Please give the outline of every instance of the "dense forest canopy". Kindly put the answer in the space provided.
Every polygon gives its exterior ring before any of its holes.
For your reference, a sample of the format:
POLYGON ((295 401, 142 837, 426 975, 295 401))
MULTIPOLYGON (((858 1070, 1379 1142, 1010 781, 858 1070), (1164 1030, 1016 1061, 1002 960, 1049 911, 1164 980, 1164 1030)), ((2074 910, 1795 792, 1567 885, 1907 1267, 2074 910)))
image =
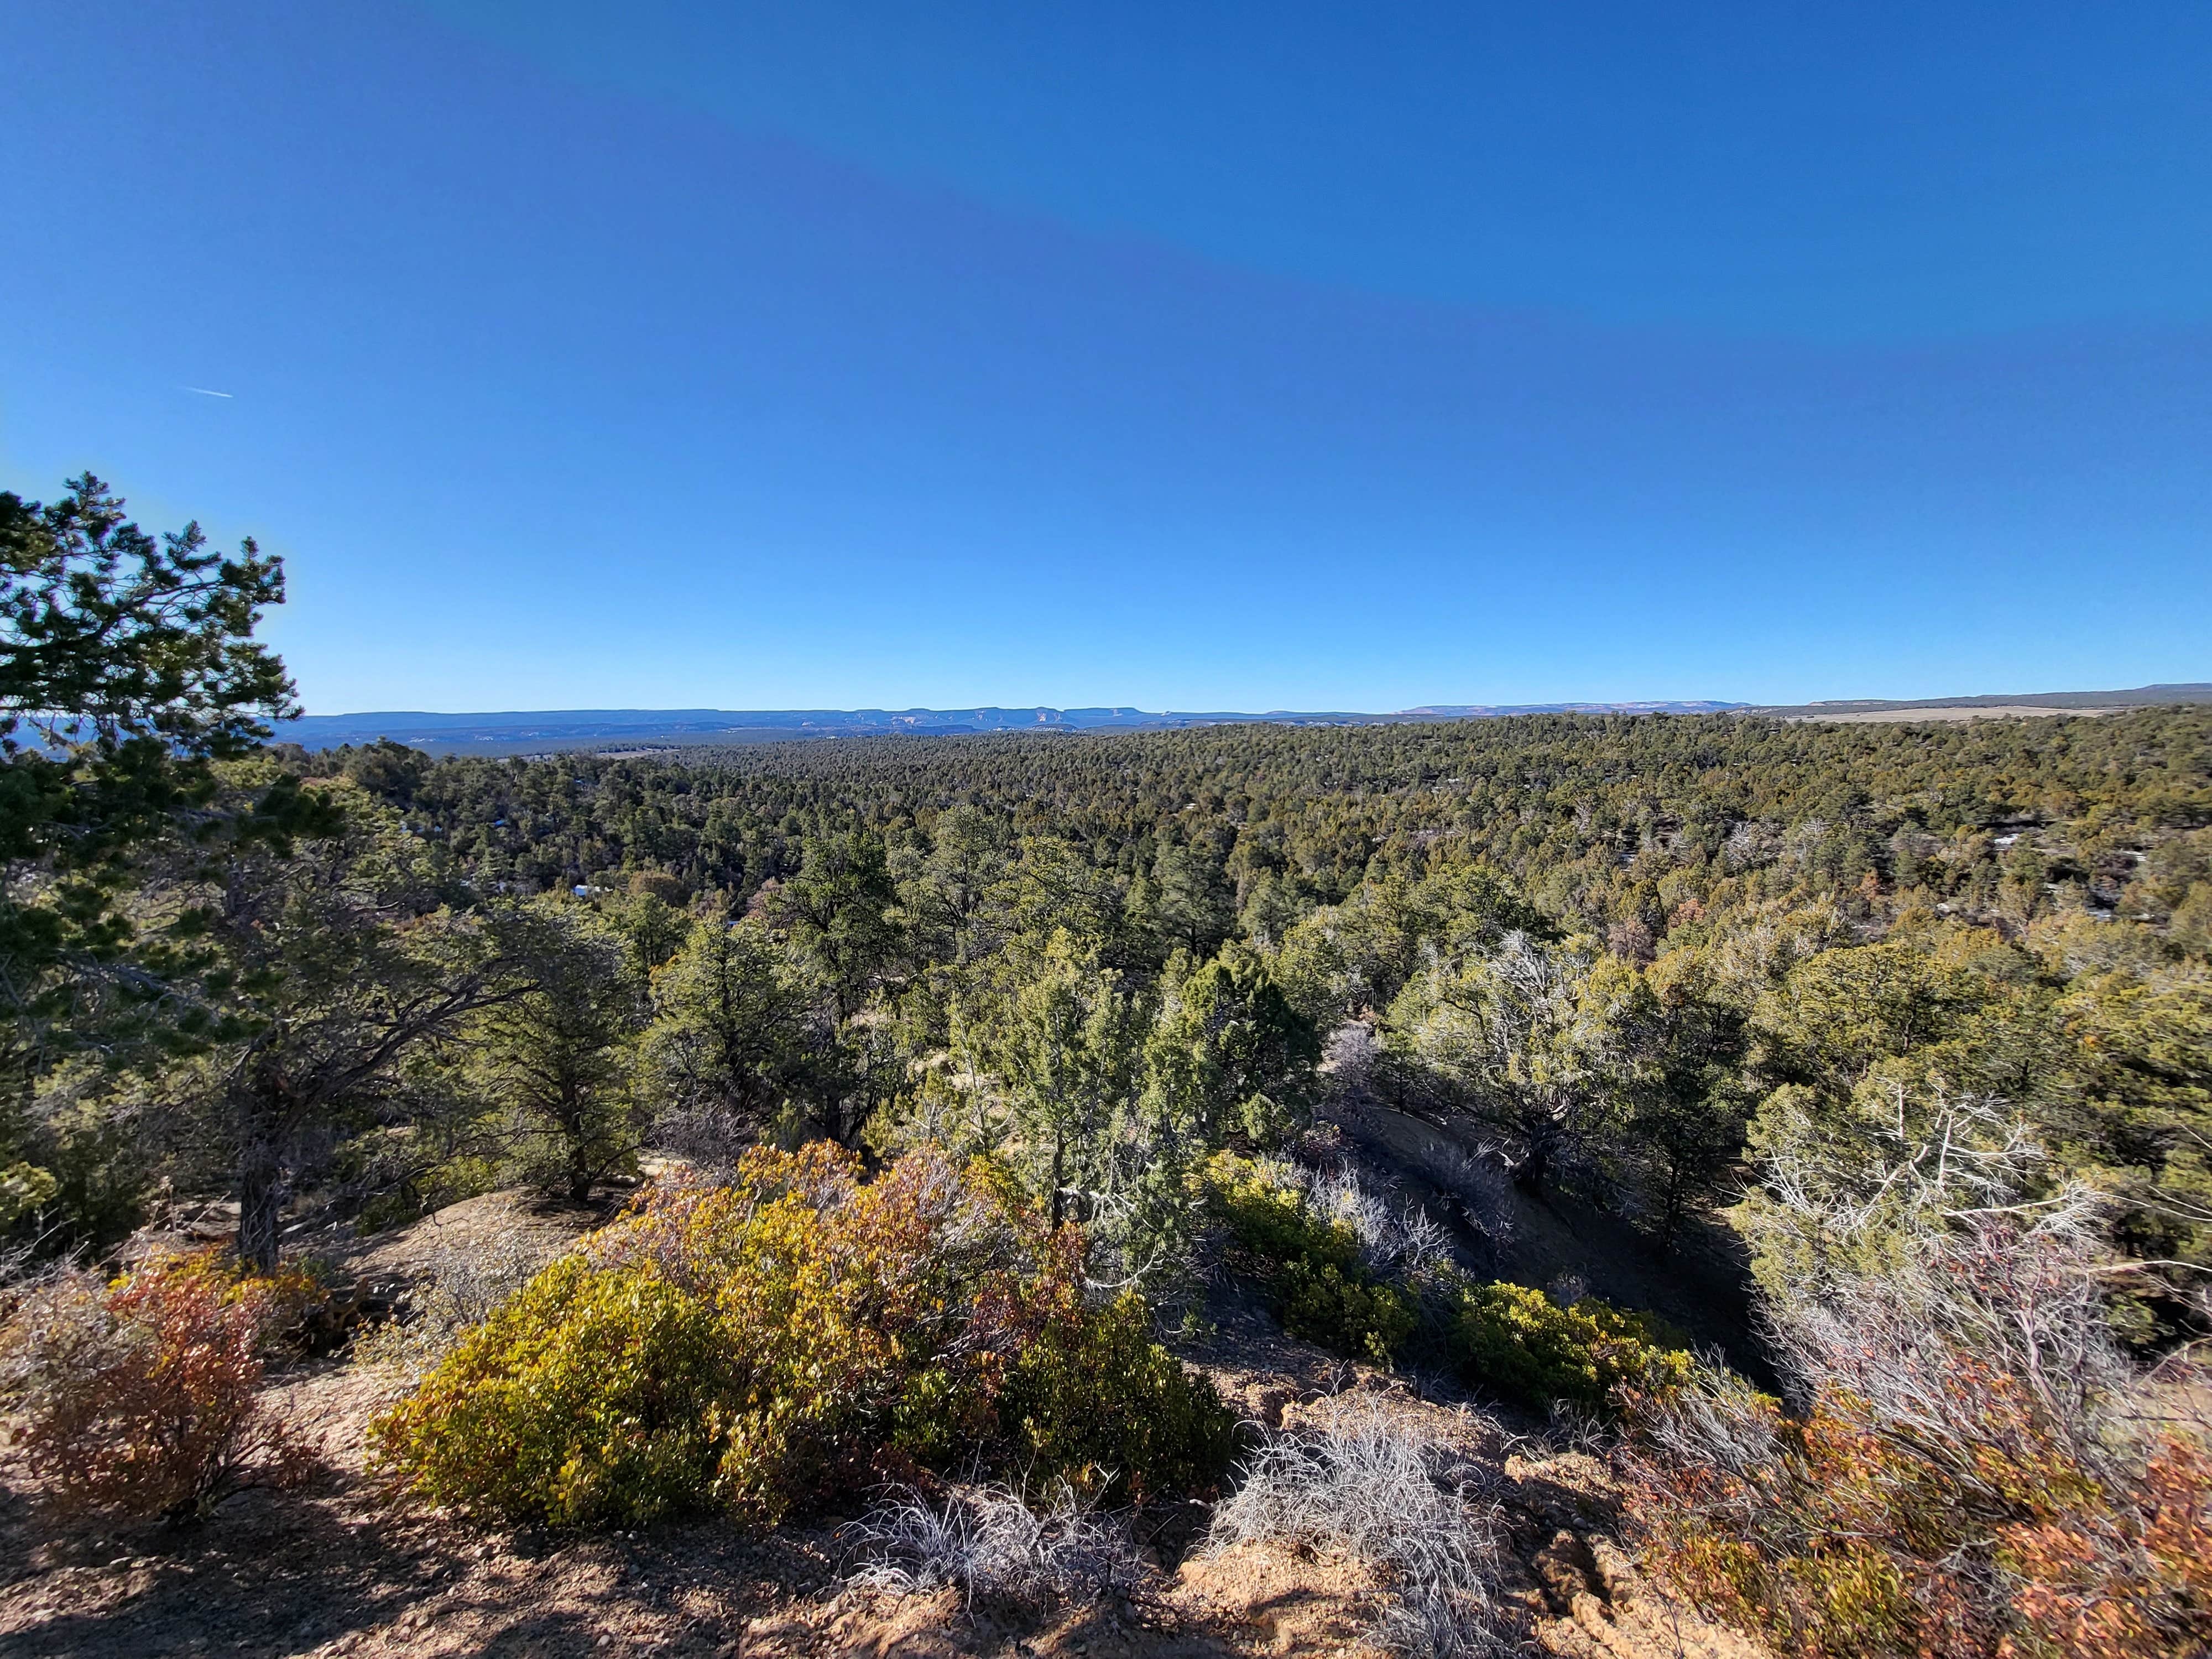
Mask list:
POLYGON ((1686 896, 1704 899, 1725 879, 1766 896, 1876 878, 1970 904, 2027 866, 1996 840, 2025 830, 2050 881, 2073 885, 2090 907, 2109 909, 2136 872, 2139 855, 2212 820, 2212 722, 2201 707, 2084 720, 1835 726, 1730 716, 1529 717, 1451 725, 1346 728, 1235 726, 1162 733, 869 739, 761 746, 662 759, 428 760, 377 750, 333 752, 330 762, 392 804, 473 872, 545 888, 648 869, 739 897, 799 867, 806 836, 855 825, 919 844, 944 809, 970 805, 1021 833, 1063 838, 1127 878, 1172 846, 1202 847, 1249 898, 1273 878, 1300 902, 1339 902, 1370 873, 1416 873, 1434 858, 1486 858, 1565 912, 1660 927, 1686 896))
MULTIPOLYGON (((2203 960, 2212 931, 2212 712, 2191 706, 2091 718, 1844 726, 1733 716, 1540 717, 1397 728, 1224 727, 1160 733, 820 742, 649 759, 428 760, 388 746, 290 759, 295 771, 341 775, 378 798, 480 895, 564 891, 614 915, 647 906, 788 918, 814 863, 866 864, 877 884, 867 956, 843 963, 830 1024, 850 1023, 869 997, 902 1009, 908 1042, 949 1041, 958 988, 1029 933, 1067 922, 1107 968, 1146 991, 1227 946, 1255 951, 1317 1030, 1361 1018, 1378 1031, 1401 1102, 1492 1120, 1530 1179, 1563 1152, 1567 1174, 1672 1233, 1685 1212, 1734 1194, 1745 1138, 1819 1091, 1837 1112, 1917 1066, 1917 1089, 1996 1091, 2036 1113, 2045 1133, 2133 1196, 2124 1232, 2147 1253, 2200 1250, 2197 1183, 2205 1073, 2203 960), (1465 1054, 1470 916, 1492 948, 1510 923, 1552 940, 1550 971, 1613 1004, 1603 1020, 1562 1014, 1583 1079, 1568 1098, 1501 1107, 1510 1090, 1465 1054), (1665 1012, 1632 1018, 1638 996, 1665 1012)), ((830 907, 803 925, 818 936, 842 913, 830 907)))

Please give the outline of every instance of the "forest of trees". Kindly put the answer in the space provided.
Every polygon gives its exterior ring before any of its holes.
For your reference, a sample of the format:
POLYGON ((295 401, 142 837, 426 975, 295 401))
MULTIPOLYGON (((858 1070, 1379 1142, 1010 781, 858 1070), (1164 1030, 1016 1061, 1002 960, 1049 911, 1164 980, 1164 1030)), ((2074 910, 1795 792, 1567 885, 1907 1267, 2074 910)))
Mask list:
POLYGON ((2124 1237, 2144 1255, 2197 1259, 2212 884, 2212 715, 2185 707, 2082 720, 1838 726, 1716 717, 1541 717, 1438 727, 1239 727, 1139 734, 822 742, 644 759, 439 760, 394 747, 210 759, 188 836, 145 842, 104 924, 134 930, 106 972, 95 1042, 57 1041, 92 1005, 26 1036, 16 1156, 59 1196, 39 1211, 86 1237, 129 1225, 155 1182, 206 1186, 218 1148, 242 1194, 321 1193, 392 1216, 526 1168, 580 1193, 647 1143, 697 1150, 774 1132, 888 1147, 917 1122, 1104 1164, 1038 1179, 1123 1206, 1110 1152, 1153 1172, 1164 1124, 1194 1126, 1194 1156, 1255 1099, 1295 1123, 1329 1033, 1365 1021, 1400 1103, 1476 1120, 1528 1187, 1563 1181, 1670 1237, 1685 1215, 1735 1197, 1745 1146, 1897 1088, 1994 1092, 2027 1109, 2067 1158, 2129 1196, 2124 1237), (313 1058, 313 1098, 231 1104, 204 1126, 161 1097, 244 1091, 276 1033, 313 1058), (1199 1029, 1244 1034, 1265 1062, 1198 1054, 1202 1089, 1164 1057, 1199 1029), (1018 1046, 1049 1034, 1055 1063, 1091 1069, 1028 1084, 1018 1046), (1039 1127, 1045 1109, 1081 1116, 1072 1142, 1039 1127), (246 831, 324 816, 319 833, 246 831))
POLYGON ((12 1225, 77 1243, 112 1241, 161 1192, 230 1188, 246 1207, 247 1250, 268 1260, 287 1205, 337 1203, 386 1218, 522 1170, 580 1196, 647 1145, 727 1150, 763 1133, 889 1147, 914 1124, 1032 1148, 1046 1185, 1115 1207, 1136 1202, 1115 1160, 1158 1174, 1162 1135, 1209 1149, 1242 1120, 1295 1125, 1329 1033, 1365 1021, 1400 1100, 1478 1119, 1527 1186, 1567 1182, 1669 1235, 1685 1214, 1735 1197, 1747 1140, 1814 1131, 1887 1089, 1984 1091, 2020 1104, 2058 1148, 2129 1197, 2125 1237, 2146 1255, 2200 1256, 2212 893, 2212 712, 2185 706, 2091 719, 1881 726, 1790 724, 1735 716, 1537 717, 1439 726, 1208 728, 1170 732, 825 741, 650 757, 437 760, 389 744, 314 755, 256 742, 289 707, 280 665, 246 640, 252 607, 282 598, 273 563, 210 559, 192 532, 156 544, 93 485, 52 509, 11 508, 14 723, 49 722, 43 747, 10 735, 7 980, 14 1009, 6 1162, 12 1225), (100 630, 136 606, 132 635, 100 630))
POLYGON ((1656 1258, 1726 1211, 1770 1299, 1876 1268, 1928 1214, 1899 1174, 1939 1139, 1948 1158, 2004 1171, 2014 1208, 2093 1194, 2100 1247, 2136 1264, 2100 1302, 2129 1351, 2154 1358, 2202 1334, 2194 1276, 2212 1265, 2212 713, 2186 706, 2038 720, 1823 726, 1738 716, 1535 717, 1444 725, 825 741, 634 758, 435 759, 390 744, 314 754, 270 740, 293 692, 252 626, 283 592, 276 562, 139 532, 96 479, 48 507, 0 496, 8 585, 0 685, 0 989, 7 999, 0 1220, 17 1265, 105 1250, 181 1198, 235 1200, 240 1260, 274 1270, 293 1229, 343 1219, 372 1230, 489 1188, 526 1182, 580 1204, 656 1152, 730 1170, 758 1147, 833 1142, 874 1170, 916 1152, 989 1159, 1054 1233, 1078 1223, 1094 1293, 1171 1288, 1208 1216, 1209 1168, 1294 1146, 1348 1053, 1383 1097, 1462 1135, 1534 1200, 1568 1193, 1641 1229, 1656 1258))

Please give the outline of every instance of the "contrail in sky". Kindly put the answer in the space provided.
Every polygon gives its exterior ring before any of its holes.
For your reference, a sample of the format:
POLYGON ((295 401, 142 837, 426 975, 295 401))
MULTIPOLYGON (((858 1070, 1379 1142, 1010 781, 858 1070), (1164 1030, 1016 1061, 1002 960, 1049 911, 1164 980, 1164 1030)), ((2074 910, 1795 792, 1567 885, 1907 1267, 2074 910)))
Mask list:
POLYGON ((179 388, 200 395, 227 399, 231 399, 234 394, 191 386, 184 386, 179 388))

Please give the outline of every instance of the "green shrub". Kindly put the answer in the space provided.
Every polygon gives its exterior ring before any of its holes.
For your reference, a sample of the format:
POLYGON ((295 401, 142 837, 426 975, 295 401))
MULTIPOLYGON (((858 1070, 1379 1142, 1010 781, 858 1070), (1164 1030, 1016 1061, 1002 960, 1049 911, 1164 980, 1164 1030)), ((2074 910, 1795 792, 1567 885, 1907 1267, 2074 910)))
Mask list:
POLYGON ((1235 1237, 1249 1271, 1268 1288, 1287 1332, 1346 1354, 1385 1364, 1401 1349, 1416 1326, 1413 1297, 1402 1287, 1378 1279, 1361 1261, 1357 1237, 1349 1226, 1316 1213, 1304 1194, 1272 1178, 1262 1165, 1224 1152, 1209 1162, 1206 1177, 1211 1204, 1235 1237))
POLYGON ((1235 1419, 1209 1381, 1188 1371, 1152 1339, 1150 1311, 1142 1297, 1127 1291, 1108 1309, 1048 1323, 1038 1341, 1022 1353, 999 1405, 1006 1440, 1027 1476, 1066 1481, 1079 1495, 1139 1499, 1163 1493, 1209 1489, 1233 1455, 1235 1419))
POLYGON ((712 1307, 642 1269, 604 1270, 574 1255, 557 1259, 462 1340, 413 1396, 379 1424, 379 1452, 420 1494, 439 1503, 554 1524, 629 1526, 696 1507, 710 1486, 721 1455, 721 1409, 732 1380, 732 1357, 712 1307))
POLYGON ((1293 1261, 1285 1264, 1279 1276, 1278 1292, 1285 1328, 1291 1334, 1350 1355, 1386 1364, 1399 1353, 1414 1328, 1417 1316, 1413 1297, 1403 1289, 1358 1270, 1349 1274, 1334 1264, 1293 1261))
POLYGON ((1462 1279, 1449 1285, 1445 1340, 1454 1362, 1468 1382, 1541 1408, 1561 1400, 1597 1412, 1614 1409, 1614 1391, 1626 1384, 1651 1392, 1680 1384, 1691 1375, 1692 1358, 1656 1321, 1589 1297, 1563 1307, 1540 1291, 1505 1282, 1480 1285, 1462 1279))
POLYGON ((1227 1415, 1209 1383, 1189 1376, 1153 1341, 1141 1297, 1097 1309, 1084 1301, 1079 1234, 1049 1231, 980 1171, 962 1174, 933 1150, 914 1153, 868 1184, 850 1154, 818 1145, 795 1154, 756 1150, 728 1186, 656 1188, 640 1209, 548 1267, 466 1339, 372 1431, 378 1460, 402 1487, 433 1502, 507 1520, 571 1526, 625 1525, 712 1507, 754 1525, 931 1467, 994 1462, 1024 1476, 1062 1477, 1102 1493, 1139 1496, 1210 1486, 1226 1462, 1227 1415))
MULTIPOLYGON (((1505 1282, 1479 1286, 1447 1267, 1423 1282, 1443 1299, 1443 1343, 1449 1360, 1470 1382, 1541 1407, 1563 1400, 1596 1411, 1610 1411, 1613 1390, 1623 1384, 1662 1390, 1688 1376, 1691 1362, 1680 1340, 1653 1319, 1589 1298, 1564 1308, 1540 1291, 1505 1282)), ((1210 1204, 1236 1239, 1241 1267, 1267 1287, 1287 1332, 1346 1354, 1385 1364, 1404 1351, 1420 1322, 1413 1291, 1366 1268, 1351 1226, 1318 1213, 1305 1194, 1254 1161, 1224 1152, 1209 1161, 1205 1176, 1210 1204)))

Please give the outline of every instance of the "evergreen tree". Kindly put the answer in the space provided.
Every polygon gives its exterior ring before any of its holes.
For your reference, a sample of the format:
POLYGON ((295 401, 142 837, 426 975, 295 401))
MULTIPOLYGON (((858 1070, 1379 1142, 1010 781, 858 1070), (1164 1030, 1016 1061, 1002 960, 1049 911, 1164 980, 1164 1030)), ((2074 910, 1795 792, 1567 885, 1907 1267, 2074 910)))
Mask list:
POLYGON ((1263 1145, 1275 1144, 1304 1123, 1311 1109, 1320 1045, 1314 1026, 1292 1006, 1276 981, 1267 959, 1248 947, 1232 944, 1211 961, 1194 969, 1181 952, 1170 961, 1164 978, 1165 1001, 1146 1046, 1146 1064, 1159 1111, 1168 1113, 1210 1148, 1233 1133, 1263 1145))
POLYGON ((34 1129, 28 1106, 40 1073, 74 1048, 115 1045, 108 1019, 118 1006, 159 1022, 168 1006, 162 987, 135 954, 130 900, 137 851, 208 815, 218 789, 217 763, 245 754, 295 707, 282 662, 251 637, 262 609, 283 601, 283 564, 246 541, 235 559, 212 554, 196 523, 156 538, 125 518, 124 501, 89 472, 69 481, 69 494, 47 506, 0 491, 0 1229, 54 1194, 55 1177, 21 1156, 34 1129))
POLYGON ((580 904, 557 896, 528 901, 494 921, 513 984, 512 993, 484 1012, 471 1033, 476 1050, 475 1071, 488 1099, 503 1110, 526 1170, 576 1204, 586 1201, 595 1184, 633 1167, 641 1127, 641 1102, 635 1088, 635 1042, 646 1022, 645 988, 618 935, 580 904))
POLYGON ((665 1131, 731 1157, 747 1141, 773 1130, 786 1112, 819 1094, 835 1067, 835 1008, 828 992, 763 923, 750 919, 701 923, 652 982, 653 1020, 644 1038, 644 1058, 665 1131))

